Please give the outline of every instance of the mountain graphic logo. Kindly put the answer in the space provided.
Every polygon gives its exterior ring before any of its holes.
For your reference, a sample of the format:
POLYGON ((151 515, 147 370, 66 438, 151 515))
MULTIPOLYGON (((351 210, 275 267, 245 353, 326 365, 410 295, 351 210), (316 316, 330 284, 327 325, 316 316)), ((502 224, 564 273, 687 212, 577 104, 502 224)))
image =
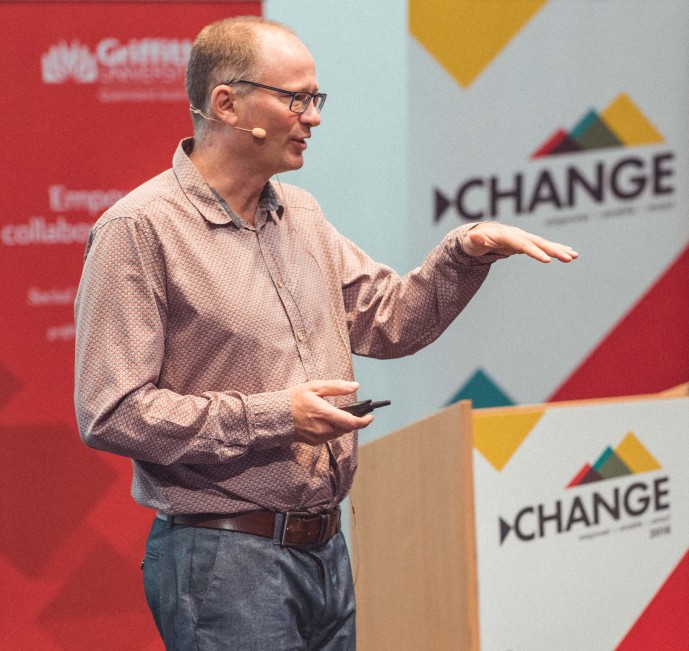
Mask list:
POLYGON ((643 473, 661 469, 658 462, 632 432, 629 432, 616 448, 607 447, 593 465, 586 463, 569 483, 567 489, 584 484, 607 480, 619 477, 643 473))
POLYGON ((531 159, 535 159, 562 154, 579 153, 601 149, 659 144, 665 142, 663 137, 629 96, 623 92, 616 98, 600 113, 593 109, 586 113, 569 132, 561 128, 556 131, 531 155, 531 159))

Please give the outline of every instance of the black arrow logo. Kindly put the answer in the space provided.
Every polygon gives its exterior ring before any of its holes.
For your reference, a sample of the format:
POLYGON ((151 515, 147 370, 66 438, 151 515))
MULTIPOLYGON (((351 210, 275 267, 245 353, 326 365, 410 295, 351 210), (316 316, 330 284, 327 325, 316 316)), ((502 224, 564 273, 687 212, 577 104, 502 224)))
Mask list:
POLYGON ((501 518, 499 518, 500 530, 500 546, 502 544, 512 528, 510 525, 501 518))
POLYGON ((435 207, 434 222, 438 223, 448 208, 452 205, 452 201, 450 200, 444 195, 436 188, 434 190, 435 203, 435 207))

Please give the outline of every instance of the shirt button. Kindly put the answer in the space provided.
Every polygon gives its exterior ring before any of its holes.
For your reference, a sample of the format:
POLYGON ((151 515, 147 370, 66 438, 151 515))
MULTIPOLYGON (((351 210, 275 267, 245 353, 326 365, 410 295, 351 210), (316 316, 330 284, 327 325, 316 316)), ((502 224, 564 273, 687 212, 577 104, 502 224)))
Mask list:
POLYGON ((297 334, 297 338, 299 342, 303 342, 305 339, 305 334, 303 331, 299 331, 297 334))
POLYGON ((284 286, 282 282, 281 281, 277 281, 276 283, 276 287, 279 289, 282 289, 284 286))

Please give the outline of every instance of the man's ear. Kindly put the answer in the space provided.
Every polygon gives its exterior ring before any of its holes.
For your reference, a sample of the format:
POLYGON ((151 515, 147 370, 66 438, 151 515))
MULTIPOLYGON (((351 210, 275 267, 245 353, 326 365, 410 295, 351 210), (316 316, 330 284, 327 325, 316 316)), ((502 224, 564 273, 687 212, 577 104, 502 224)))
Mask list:
POLYGON ((230 125, 235 125, 237 121, 236 106, 235 107, 236 98, 233 87, 222 84, 215 87, 211 94, 209 110, 211 114, 217 120, 230 125))

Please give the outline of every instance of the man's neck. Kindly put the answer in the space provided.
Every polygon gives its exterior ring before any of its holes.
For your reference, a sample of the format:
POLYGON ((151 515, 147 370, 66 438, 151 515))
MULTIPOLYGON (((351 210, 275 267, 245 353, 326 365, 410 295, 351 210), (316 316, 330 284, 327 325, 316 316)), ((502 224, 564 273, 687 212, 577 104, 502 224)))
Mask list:
POLYGON ((240 165, 235 158, 227 154, 228 146, 217 146, 209 139, 201 139, 196 141, 190 158, 204 179, 227 203, 233 211, 243 220, 252 225, 255 225, 255 216, 262 191, 268 181, 263 175, 253 174, 244 165, 240 165))

